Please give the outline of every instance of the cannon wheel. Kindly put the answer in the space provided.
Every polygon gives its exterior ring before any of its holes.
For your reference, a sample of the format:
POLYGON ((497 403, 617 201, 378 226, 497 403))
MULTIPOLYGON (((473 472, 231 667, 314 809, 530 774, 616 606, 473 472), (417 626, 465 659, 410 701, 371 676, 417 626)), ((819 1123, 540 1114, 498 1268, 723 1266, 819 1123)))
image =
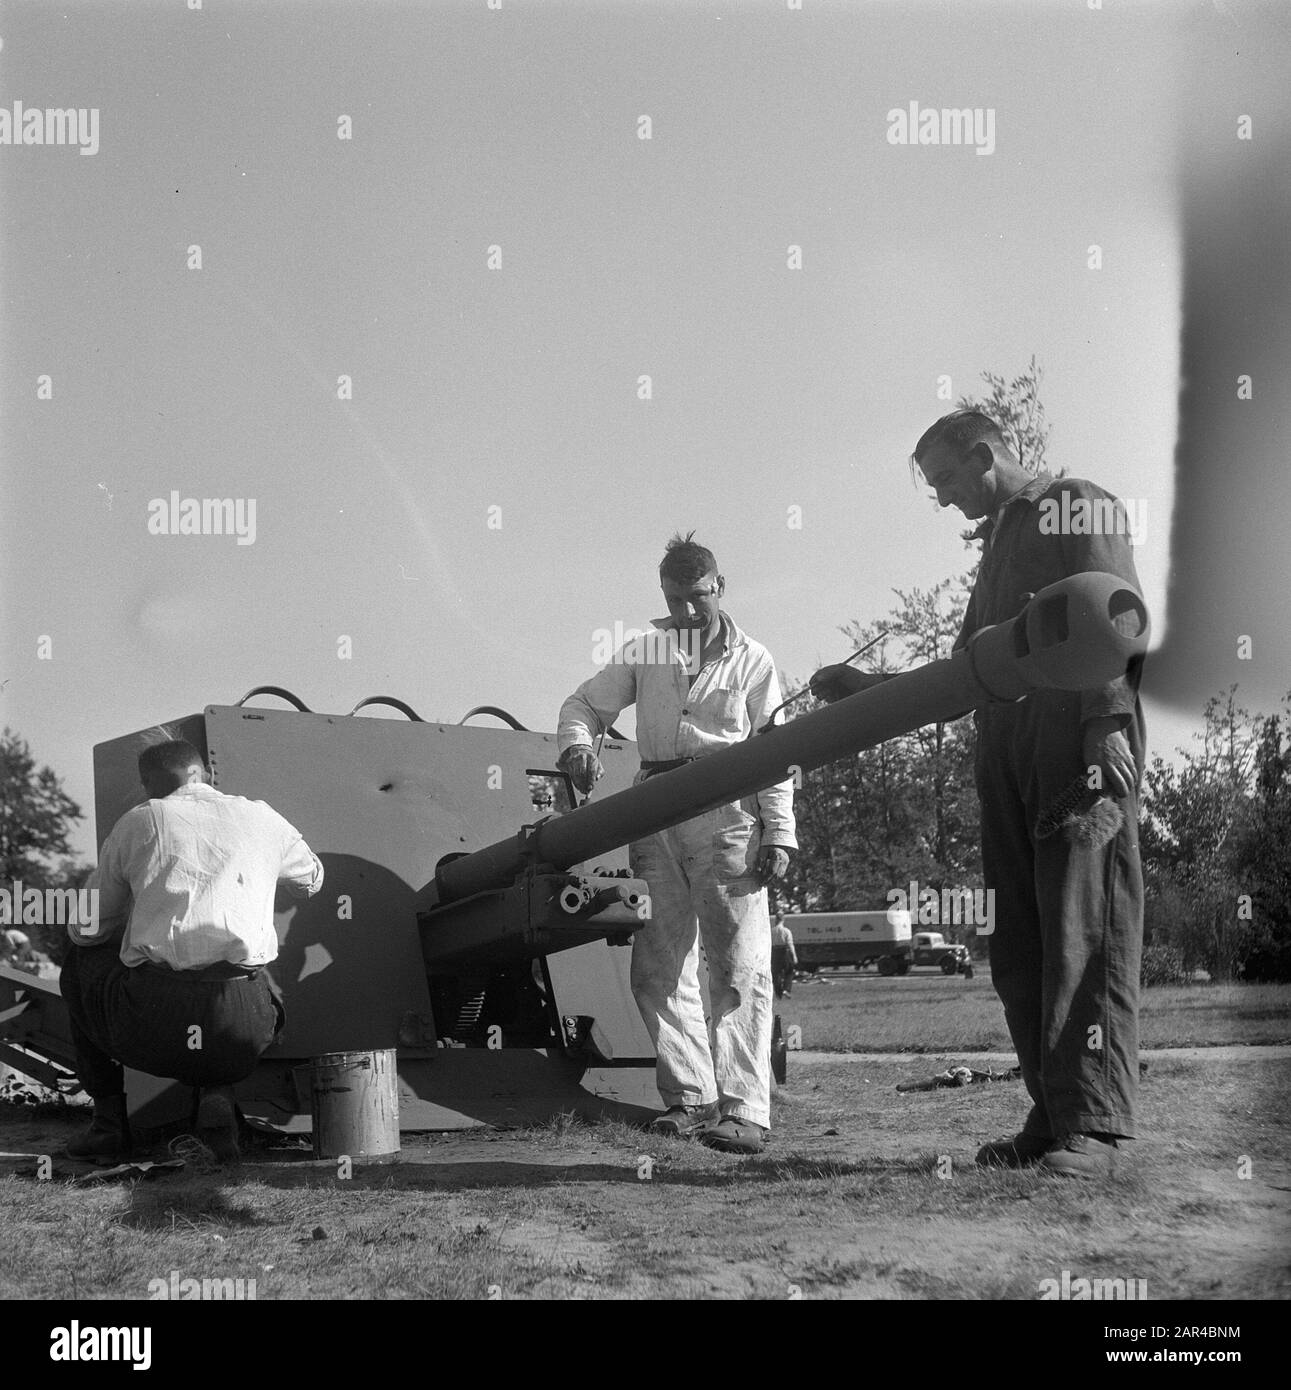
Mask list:
POLYGON ((899 965, 895 957, 885 956, 879 959, 877 963, 877 967, 880 974, 884 976, 892 976, 897 974, 899 969, 899 965))

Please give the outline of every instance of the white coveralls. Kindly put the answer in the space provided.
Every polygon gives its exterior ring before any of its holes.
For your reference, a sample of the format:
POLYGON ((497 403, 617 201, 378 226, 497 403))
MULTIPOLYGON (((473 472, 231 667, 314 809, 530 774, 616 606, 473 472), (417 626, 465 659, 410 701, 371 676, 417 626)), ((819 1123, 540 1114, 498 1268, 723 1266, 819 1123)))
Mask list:
MULTIPOLYGON (((632 872, 647 882, 651 897, 651 920, 633 935, 631 988, 657 1053, 657 1082, 664 1106, 720 1104, 723 1114, 770 1128, 770 1054, 773 1011, 767 895, 754 874, 758 853, 763 844, 796 848, 791 780, 742 801, 726 805, 629 846, 632 872), (700 943, 706 955, 712 1019, 707 1025, 699 979, 700 943)), ((644 763, 702 756, 742 740, 765 723, 782 698, 772 656, 722 612, 722 650, 703 666, 691 686, 684 653, 668 620, 656 621, 652 634, 625 642, 606 667, 582 684, 561 708, 558 733, 559 750, 592 743, 628 705, 636 704, 638 748, 644 763)))

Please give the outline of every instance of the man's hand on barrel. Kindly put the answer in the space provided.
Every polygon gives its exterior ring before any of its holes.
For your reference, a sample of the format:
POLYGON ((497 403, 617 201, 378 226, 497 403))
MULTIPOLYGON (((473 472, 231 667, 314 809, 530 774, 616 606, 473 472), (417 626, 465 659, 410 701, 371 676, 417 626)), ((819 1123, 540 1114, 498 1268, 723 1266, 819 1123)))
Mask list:
POLYGON ((812 696, 826 703, 833 703, 849 696, 871 688, 886 679, 885 675, 864 672, 841 663, 829 665, 819 669, 811 678, 809 684, 812 696))
POLYGON ((789 849, 781 846, 764 845, 760 848, 755 868, 756 875, 760 883, 765 886, 773 881, 782 880, 786 875, 790 861, 789 849))
POLYGON ((558 769, 566 773, 577 790, 584 795, 590 793, 596 783, 604 774, 604 770, 590 745, 573 745, 561 754, 557 762, 558 769))

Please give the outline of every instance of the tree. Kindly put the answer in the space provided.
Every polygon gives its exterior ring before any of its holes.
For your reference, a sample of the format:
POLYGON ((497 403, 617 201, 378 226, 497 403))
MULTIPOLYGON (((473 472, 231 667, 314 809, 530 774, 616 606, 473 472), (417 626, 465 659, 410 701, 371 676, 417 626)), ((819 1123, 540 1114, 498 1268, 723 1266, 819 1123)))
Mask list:
MULTIPOLYGON (((88 867, 74 857, 68 838, 75 822, 84 818, 80 806, 63 791, 60 779, 48 766, 38 769, 27 742, 6 727, 0 737, 0 878, 11 884, 21 880, 26 887, 42 889, 79 886, 88 867)), ((57 962, 61 960, 67 943, 62 927, 47 925, 24 926, 34 945, 57 962)))
POLYGON ((1029 472, 1036 473, 1044 467, 1050 429, 1039 393, 1044 371, 1033 354, 1026 369, 1007 384, 1002 375, 983 371, 982 377, 988 389, 984 396, 960 396, 958 408, 978 410, 995 420, 1022 466, 1029 472))
MULTIPOLYGON (((887 892, 917 879, 921 888, 966 887, 981 879, 979 808, 973 781, 974 733, 967 721, 934 724, 807 775, 795 797, 800 847, 781 892, 789 907, 800 912, 873 908, 885 903, 887 892)), ((899 671, 949 656, 960 628, 974 576, 972 572, 922 590, 895 591, 898 604, 881 623, 849 623, 841 629, 853 646, 861 646, 884 627, 888 633, 866 665, 876 671, 899 671)), ((1033 355, 1026 369, 1010 381, 997 373, 984 372, 985 394, 960 397, 958 408, 979 410, 995 419, 1024 467, 1035 473, 1043 467, 1050 429, 1039 394, 1043 371, 1033 355)), ((982 540, 984 530, 964 533, 965 541, 982 540)))
POLYGON ((1244 962, 1243 974, 1246 979, 1291 980, 1291 747, 1284 746, 1284 729, 1291 721, 1291 692, 1283 699, 1288 712, 1261 720, 1255 754, 1255 782, 1247 828, 1235 858, 1238 893, 1249 898, 1252 926, 1252 948, 1244 962))
POLYGON ((1185 753, 1179 767, 1167 764, 1157 755, 1146 770, 1142 807, 1141 847, 1145 864, 1157 871, 1195 866, 1227 865, 1231 862, 1249 797, 1249 786, 1256 756, 1256 736, 1251 715, 1236 703, 1236 685, 1223 694, 1210 697, 1203 711, 1204 730, 1193 737, 1202 744, 1200 751, 1185 753))
MULTIPOLYGON (((807 774, 794 799, 800 846, 781 894, 796 911, 864 910, 887 905, 887 893, 916 879, 922 887, 964 886, 980 875, 977 804, 972 784, 972 732, 964 723, 929 725, 807 774)), ((866 666, 877 672, 897 671, 948 656, 961 621, 965 594, 953 581, 943 581, 930 590, 896 591, 898 604, 883 621, 866 625, 851 623, 842 630, 855 647, 885 633, 866 666)))
MULTIPOLYGON (((977 841, 978 814, 972 783, 972 736, 966 725, 941 722, 921 728, 907 736, 913 799, 920 805, 916 819, 930 818, 930 833, 924 835, 932 873, 927 886, 942 887, 942 881, 963 883, 962 871, 979 861, 977 841), (965 827, 971 836, 971 844, 964 843, 965 827)), ((961 626, 970 588, 966 575, 956 580, 942 580, 929 590, 894 591, 900 603, 884 623, 862 628, 853 622, 843 631, 859 647, 885 628, 888 635, 880 647, 880 671, 908 669, 950 657, 961 626), (889 665, 888 639, 897 644, 901 660, 889 665)))
MULTIPOLYGON (((957 408, 976 410, 994 419, 1023 467, 1034 475, 1044 469, 1049 433, 1049 426, 1038 394, 1044 371, 1033 355, 1027 368, 1009 384, 998 373, 982 372, 988 390, 985 395, 960 397, 957 408)), ((983 542, 990 533, 991 521, 989 517, 983 519, 975 529, 961 532, 962 539, 969 545, 983 542)), ((975 570, 964 580, 970 590, 975 570)))
POLYGON ((1219 980, 1258 974, 1277 979, 1291 976, 1291 753, 1283 748, 1282 718, 1249 713, 1237 703, 1235 686, 1206 702, 1199 749, 1185 753, 1176 768, 1155 757, 1146 772, 1142 803, 1141 846, 1147 891, 1146 926, 1149 941, 1176 947, 1189 970, 1201 966, 1219 980))
POLYGON ((73 854, 68 838, 74 823, 84 818, 80 807, 62 789, 61 781, 49 767, 36 768, 35 760, 26 741, 6 727, 0 737, 0 877, 10 881, 21 879, 36 886, 58 886, 45 881, 54 874, 47 861, 73 854))

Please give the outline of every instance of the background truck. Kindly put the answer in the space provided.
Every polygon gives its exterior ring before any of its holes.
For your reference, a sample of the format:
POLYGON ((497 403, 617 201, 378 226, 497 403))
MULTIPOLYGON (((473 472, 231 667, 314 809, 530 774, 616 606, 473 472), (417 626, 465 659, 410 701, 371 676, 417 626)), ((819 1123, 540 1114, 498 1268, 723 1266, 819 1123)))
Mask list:
POLYGON ((786 915, 783 920, 793 936, 799 968, 811 974, 820 968, 858 967, 873 963, 883 975, 906 974, 911 964, 911 920, 908 910, 892 908, 886 910, 786 915))
POLYGON ((971 979, 973 971, 970 956, 966 946, 946 942, 941 933, 928 931, 912 932, 909 911, 893 908, 885 910, 788 915, 783 920, 793 934, 799 969, 811 974, 821 968, 861 967, 872 964, 885 976, 908 974, 912 966, 937 967, 947 976, 961 973, 971 979))

